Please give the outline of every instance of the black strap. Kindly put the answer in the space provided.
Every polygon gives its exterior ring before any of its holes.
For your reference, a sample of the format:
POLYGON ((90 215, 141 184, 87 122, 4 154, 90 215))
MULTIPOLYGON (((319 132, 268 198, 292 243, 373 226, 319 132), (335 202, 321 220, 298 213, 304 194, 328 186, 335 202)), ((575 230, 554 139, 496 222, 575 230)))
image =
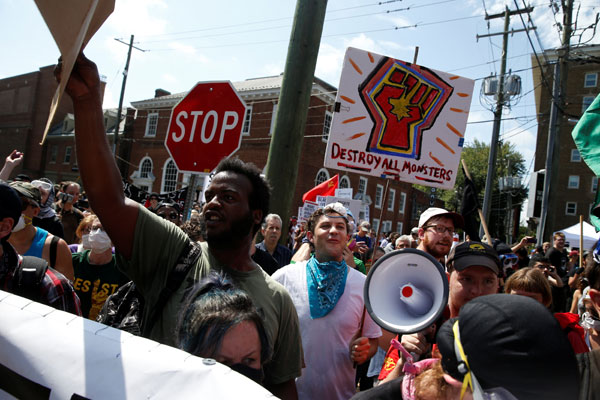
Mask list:
POLYGON ((143 336, 147 337, 167 302, 170 298, 180 287, 192 266, 200 256, 202 252, 200 245, 196 242, 190 241, 183 249, 174 267, 169 273, 165 286, 159 295, 159 296, 143 329, 143 336))
POLYGON ((20 265, 15 272, 14 281, 14 293, 35 301, 40 301, 40 287, 49 264, 44 260, 40 258, 31 256, 23 256, 23 259, 20 265))
POLYGON ((51 240, 50 249, 50 267, 55 268, 56 263, 57 249, 57 245, 59 241, 60 238, 57 236, 53 236, 51 240))

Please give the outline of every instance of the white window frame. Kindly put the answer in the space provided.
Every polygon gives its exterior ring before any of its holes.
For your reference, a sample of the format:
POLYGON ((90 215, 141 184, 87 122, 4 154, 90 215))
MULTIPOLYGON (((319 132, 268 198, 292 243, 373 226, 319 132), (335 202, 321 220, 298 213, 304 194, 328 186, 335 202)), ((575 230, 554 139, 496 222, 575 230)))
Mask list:
POLYGON ((271 136, 273 133, 274 128, 275 124, 276 115, 278 108, 278 103, 274 103, 273 106, 271 120, 269 131, 268 135, 271 136))
POLYGON ((161 193, 169 193, 177 189, 177 184, 179 171, 178 171, 177 167, 172 158, 168 158, 165 162, 163 166, 163 170, 161 184, 161 193), (175 173, 174 182, 168 184, 171 185, 172 183, 172 190, 169 188, 167 188, 167 174, 170 163, 174 167, 175 173))
POLYGON ((376 232, 378 231, 380 220, 377 218, 373 218, 371 224, 371 228, 376 232))
POLYGON ((598 73, 586 73, 584 77, 584 88, 589 88, 596 87, 598 82, 598 73), (592 82, 588 82, 588 78, 592 78, 590 79, 593 80, 593 84, 590 83, 592 82))
POLYGON ((580 179, 579 175, 569 175, 568 179, 568 183, 567 188, 570 189, 579 189, 580 179))
POLYGON ((251 123, 253 106, 251 103, 250 105, 246 105, 246 107, 243 126, 242 131, 242 135, 245 136, 250 136, 251 123))
POLYGON ((68 164, 71 162, 72 152, 72 147, 70 146, 66 146, 65 149, 65 153, 63 159, 63 164, 68 164))
POLYGON ((581 156, 578 149, 573 149, 571 150, 571 154, 570 161, 573 162, 581 162, 581 156))
POLYGON ((327 169, 323 168, 321 168, 317 173, 315 177, 315 185, 313 186, 316 186, 330 179, 330 175, 327 169), (326 177, 327 178, 322 181, 319 182, 319 175, 323 173, 326 177))
POLYGON ((584 96, 582 100, 582 111, 581 109, 582 114, 586 111, 588 107, 592 104, 595 98, 594 96, 584 96))
POLYGON ((350 178, 346 175, 345 175, 341 177, 339 181, 339 188, 351 188, 351 183, 350 178))
POLYGON ((326 110, 325 112, 323 125, 322 140, 323 142, 327 142, 331 129, 333 117, 333 113, 329 111, 326 110))
POLYGON ((400 234, 401 236, 403 233, 402 234, 403 230, 403 222, 397 222, 396 227, 396 232, 400 234))
POLYGON ((380 209, 382 208, 383 194, 384 189, 383 185, 378 184, 376 185, 375 200, 375 208, 380 209))
POLYGON ((577 215, 577 203, 575 202, 566 202, 565 209, 565 215, 568 215, 573 216, 577 215), (569 207, 572 206, 573 208, 573 209, 570 213, 569 211, 569 207))
POLYGON ((392 221, 390 220, 384 220, 382 224, 382 227, 381 232, 386 233, 391 232, 392 228, 392 221))
POLYGON ((406 198, 407 196, 405 192, 400 192, 400 196, 398 212, 400 214, 404 214, 406 205, 406 198))
POLYGON ((357 192, 362 194, 365 195, 366 195, 367 191, 368 179, 362 176, 359 176, 359 181, 358 190, 357 192))
POLYGON ((153 160, 148 156, 141 158, 139 165, 139 174, 140 178, 144 179, 148 179, 152 173, 153 167, 153 160), (145 161, 149 161, 150 165, 150 169, 148 175, 149 176, 143 176, 143 166, 145 162, 145 161))
POLYGON ((159 113, 157 112, 153 112, 155 113, 148 113, 147 116, 147 120, 145 132, 144 137, 156 137, 159 117, 159 113))
MULTIPOLYGON (((388 211, 394 211, 395 196, 396 190, 394 189, 389 189, 388 195, 387 208, 388 211)), ((390 228, 391 230, 391 225, 390 228)))
POLYGON ((597 176, 594 176, 592 177, 591 192, 594 193, 597 191, 598 185, 598 178, 597 176))

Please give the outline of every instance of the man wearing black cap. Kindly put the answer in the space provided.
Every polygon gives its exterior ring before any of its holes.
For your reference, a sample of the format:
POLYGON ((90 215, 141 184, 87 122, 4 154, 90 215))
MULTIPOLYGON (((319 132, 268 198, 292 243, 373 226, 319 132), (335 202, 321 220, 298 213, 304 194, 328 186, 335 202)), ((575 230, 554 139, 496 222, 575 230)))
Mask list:
POLYGON ((40 283, 35 288, 22 285, 19 278, 23 259, 8 241, 16 223, 20 218, 22 210, 22 204, 16 191, 4 183, 0 183, 0 289, 16 294, 23 295, 28 292, 27 297, 60 310, 70 312, 77 315, 81 315, 80 302, 69 281, 60 273, 52 268, 47 267, 40 283))

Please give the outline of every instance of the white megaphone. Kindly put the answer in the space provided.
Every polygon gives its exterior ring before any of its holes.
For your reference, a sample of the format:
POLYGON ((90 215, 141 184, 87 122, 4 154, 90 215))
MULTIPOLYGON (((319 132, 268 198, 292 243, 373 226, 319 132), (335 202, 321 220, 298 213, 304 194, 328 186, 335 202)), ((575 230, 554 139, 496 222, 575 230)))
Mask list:
POLYGON ((364 287, 364 297, 367 310, 374 321, 384 329, 400 334, 418 332, 433 324, 442 313, 447 304, 449 289, 448 279, 442 265, 430 255, 422 251, 414 249, 402 249, 384 255, 370 268, 364 287))

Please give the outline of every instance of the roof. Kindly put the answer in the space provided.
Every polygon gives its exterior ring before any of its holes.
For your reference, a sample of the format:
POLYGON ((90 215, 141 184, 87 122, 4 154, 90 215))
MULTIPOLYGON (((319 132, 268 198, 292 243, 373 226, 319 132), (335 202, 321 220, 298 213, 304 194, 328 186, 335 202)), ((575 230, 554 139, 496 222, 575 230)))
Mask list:
MULTIPOLYGON (((237 82, 231 82, 236 90, 244 100, 250 100, 259 97, 271 97, 275 98, 279 96, 279 92, 282 85, 283 78, 283 74, 279 75, 255 78, 237 82)), ((172 107, 184 97, 188 93, 187 91, 178 93, 136 101, 130 104, 137 109, 172 107)), ((313 86, 313 95, 319 95, 326 101, 333 103, 335 99, 337 88, 320 79, 315 76, 313 86)))

